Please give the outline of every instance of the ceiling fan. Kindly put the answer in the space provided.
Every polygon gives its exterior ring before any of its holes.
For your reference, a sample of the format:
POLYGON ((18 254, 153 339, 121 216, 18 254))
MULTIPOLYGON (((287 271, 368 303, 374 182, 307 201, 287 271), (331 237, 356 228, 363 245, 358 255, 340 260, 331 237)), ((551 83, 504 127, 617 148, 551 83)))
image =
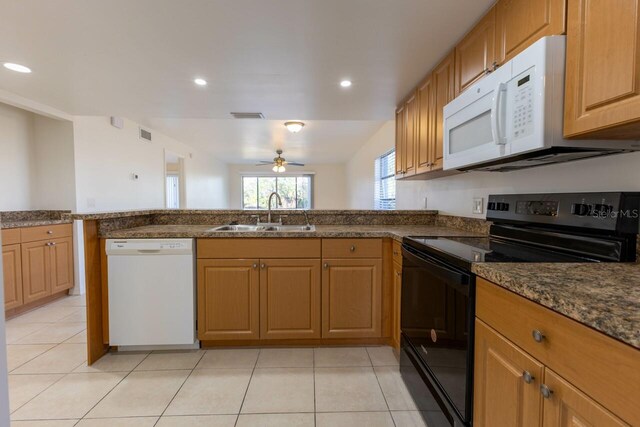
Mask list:
POLYGON ((298 166, 306 166, 302 163, 293 162, 289 162, 284 158, 280 155, 284 152, 280 149, 276 150, 277 156, 271 161, 261 161, 255 166, 269 165, 273 165, 272 171, 277 172, 285 172, 286 170, 285 165, 298 166))

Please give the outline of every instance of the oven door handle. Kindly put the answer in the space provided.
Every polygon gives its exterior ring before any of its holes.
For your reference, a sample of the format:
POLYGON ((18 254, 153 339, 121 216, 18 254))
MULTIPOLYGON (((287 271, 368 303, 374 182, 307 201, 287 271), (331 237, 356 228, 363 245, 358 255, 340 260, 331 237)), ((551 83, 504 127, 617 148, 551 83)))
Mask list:
POLYGON ((469 275, 462 273, 446 267, 436 260, 429 257, 418 255, 404 248, 402 251, 404 257, 418 264, 422 267, 429 270, 430 273, 444 280, 456 283, 457 284, 466 285, 470 283, 469 275))

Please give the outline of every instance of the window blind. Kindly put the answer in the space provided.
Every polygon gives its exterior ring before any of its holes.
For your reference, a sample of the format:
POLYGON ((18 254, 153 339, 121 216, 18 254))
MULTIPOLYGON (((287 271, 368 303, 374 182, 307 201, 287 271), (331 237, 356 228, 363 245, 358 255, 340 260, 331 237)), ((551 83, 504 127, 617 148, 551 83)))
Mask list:
POLYGON ((395 150, 391 150, 375 160, 375 175, 374 204, 374 209, 387 210, 394 210, 396 206, 395 157, 395 150))

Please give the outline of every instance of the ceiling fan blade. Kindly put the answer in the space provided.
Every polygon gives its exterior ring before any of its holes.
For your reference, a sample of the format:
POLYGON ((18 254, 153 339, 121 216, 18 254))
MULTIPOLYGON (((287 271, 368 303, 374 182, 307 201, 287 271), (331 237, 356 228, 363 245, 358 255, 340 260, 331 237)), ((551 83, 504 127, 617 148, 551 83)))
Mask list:
POLYGON ((267 166, 272 164, 272 162, 260 162, 262 163, 258 163, 253 166, 267 166))
POLYGON ((296 166, 304 166, 306 165, 302 163, 292 162, 287 162, 287 165, 296 166))
POLYGON ((275 162, 271 161, 258 161, 259 164, 272 164, 275 162))

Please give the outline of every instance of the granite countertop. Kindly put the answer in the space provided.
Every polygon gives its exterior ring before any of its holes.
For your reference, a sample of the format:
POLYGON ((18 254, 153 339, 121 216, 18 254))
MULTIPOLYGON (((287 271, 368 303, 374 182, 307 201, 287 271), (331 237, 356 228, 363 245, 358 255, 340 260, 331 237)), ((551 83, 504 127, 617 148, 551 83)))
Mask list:
POLYGON ((105 233, 100 237, 121 239, 132 238, 234 238, 263 238, 267 237, 278 238, 288 237, 293 238, 305 237, 310 238, 393 238, 399 241, 404 237, 413 235, 446 236, 484 236, 481 234, 454 228, 431 225, 413 225, 409 226, 393 225, 377 225, 373 226, 355 225, 316 225, 316 230, 311 232, 294 232, 290 231, 282 232, 265 231, 249 232, 211 231, 217 225, 151 225, 110 231, 105 233))
POLYGON ((475 263, 472 268, 474 273, 504 288, 639 349, 640 349, 640 264, 628 263, 475 263))
POLYGON ((62 224, 69 224, 74 222, 70 219, 35 219, 31 220, 10 221, 4 222, 4 221, 0 224, 0 228, 5 229, 28 227, 42 226, 62 224))

